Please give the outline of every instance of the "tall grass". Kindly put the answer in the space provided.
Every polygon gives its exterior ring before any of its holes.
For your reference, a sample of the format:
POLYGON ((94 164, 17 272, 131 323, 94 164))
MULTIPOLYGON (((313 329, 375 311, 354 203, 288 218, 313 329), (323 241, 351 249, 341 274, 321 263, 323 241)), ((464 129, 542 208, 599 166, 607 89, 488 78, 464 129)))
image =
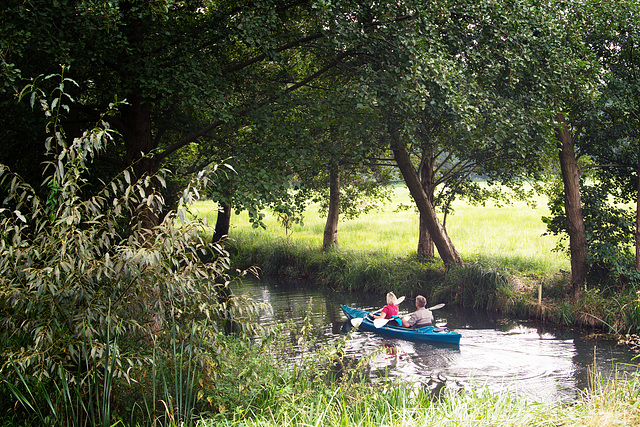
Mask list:
MULTIPOLYGON (((150 381, 142 382, 134 379, 123 382, 119 356, 120 351, 116 342, 110 339, 108 331, 104 348, 104 359, 101 366, 91 367, 92 360, 87 356, 92 349, 87 345, 84 349, 85 358, 76 378, 72 378, 65 370, 60 370, 58 377, 45 382, 24 376, 16 363, 11 365, 18 380, 15 384, 7 380, 3 381, 17 401, 13 408, 18 414, 27 415, 17 426, 109 427, 118 425, 184 427, 195 425, 194 411, 197 404, 197 393, 201 388, 199 384, 201 373, 198 354, 203 344, 204 330, 193 325, 186 339, 177 336, 178 325, 174 320, 168 349, 154 349, 151 365, 138 367, 141 372, 139 378, 152 376, 150 381), (135 395, 141 401, 125 402, 125 394, 117 395, 132 386, 141 388, 140 393, 135 395), (114 406, 122 407, 131 406, 131 411, 128 415, 122 411, 115 415, 112 410, 114 406), (83 369, 90 368, 90 373, 81 379, 83 369), (122 421, 129 418, 129 425, 122 421)), ((135 367, 131 365, 128 371, 136 371, 135 367)))
POLYGON ((284 426, 363 427, 375 426, 396 427, 509 426, 585 426, 636 425, 640 421, 637 403, 640 391, 640 383, 637 378, 620 378, 600 384, 598 388, 587 392, 574 402, 536 402, 509 392, 495 392, 481 386, 477 389, 467 388, 462 390, 446 389, 440 398, 435 398, 424 389, 399 382, 384 385, 356 384, 350 383, 334 387, 331 393, 316 393, 309 395, 303 400, 273 406, 266 410, 252 412, 250 416, 224 420, 207 420, 202 422, 202 426, 249 427, 284 426))

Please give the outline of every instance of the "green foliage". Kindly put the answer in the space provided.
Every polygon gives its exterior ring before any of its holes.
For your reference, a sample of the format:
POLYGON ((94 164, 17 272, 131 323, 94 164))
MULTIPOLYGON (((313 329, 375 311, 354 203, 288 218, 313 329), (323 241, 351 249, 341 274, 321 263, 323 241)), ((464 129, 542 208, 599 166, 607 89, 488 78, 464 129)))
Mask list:
MULTIPOLYGON (((340 192, 340 205, 339 210, 342 217, 346 220, 354 219, 380 207, 378 201, 389 201, 391 194, 390 188, 384 184, 389 181, 387 177, 373 181, 361 176, 356 176, 347 181, 347 185, 341 185, 340 192)), ((329 194, 328 188, 325 187, 315 199, 320 204, 319 211, 326 214, 328 212, 329 194)))
MULTIPOLYGON (((22 370, 14 362, 10 360, 10 377, 14 375, 19 379, 17 386, 6 380, 7 385, 25 411, 35 414, 40 425, 81 427, 86 425, 107 427, 112 425, 111 404, 111 398, 116 371, 116 362, 118 354, 111 354, 112 350, 117 350, 116 342, 110 340, 108 327, 104 345, 105 351, 102 373, 95 368, 90 377, 80 383, 66 371, 60 371, 56 377, 43 381, 37 378, 23 375, 22 370)), ((85 342, 81 352, 83 356, 82 366, 86 367, 94 363, 90 360, 91 348, 85 342)), ((79 366, 78 370, 83 369, 79 366)))
MULTIPOLYGON (((640 277, 635 270, 635 262, 633 250, 633 245, 635 233, 635 213, 624 205, 614 203, 609 187, 603 181, 590 184, 583 183, 581 190, 585 232, 589 253, 589 285, 602 290, 607 294, 614 295, 625 287, 638 288, 640 277)), ((549 201, 550 215, 543 217, 549 233, 566 235, 566 221, 562 193, 555 193, 549 201)))
POLYGON ((240 268, 252 265, 259 266, 264 277, 278 277, 311 279, 320 286, 329 286, 336 289, 386 293, 391 289, 395 292, 409 295, 422 293, 428 295, 433 284, 442 279, 442 267, 440 263, 424 263, 412 258, 400 258, 384 253, 363 253, 359 251, 336 250, 332 251, 323 251, 292 239, 287 242, 283 239, 258 241, 254 239, 248 240, 237 238, 229 244, 233 265, 240 268))
POLYGON ((120 387, 150 366, 157 367, 156 344, 173 345, 168 359, 175 373, 187 369, 185 378, 173 377, 172 399, 165 400, 166 410, 177 422, 187 419, 195 401, 195 342, 175 347, 177 341, 184 342, 185 337, 167 333, 169 319, 176 325, 193 322, 193 329, 186 329, 187 338, 207 335, 207 352, 214 354, 221 349, 215 332, 233 320, 238 328, 250 332, 259 329, 251 321, 260 306, 251 300, 233 297, 229 291, 228 256, 220 245, 210 246, 201 240, 202 224, 188 219, 185 207, 193 201, 195 192, 188 188, 184 191, 179 210, 166 216, 160 226, 146 230, 133 214, 141 210, 159 212, 164 200, 153 188, 164 183, 162 176, 146 176, 136 181, 129 170, 98 188, 88 180, 89 162, 110 142, 112 132, 104 121, 69 143, 59 122, 68 109, 66 89, 74 82, 61 75, 45 77, 59 81, 50 101, 35 82, 24 91, 30 91, 32 104, 40 106, 49 118, 44 186, 50 192, 45 199, 6 166, 0 164, 0 185, 3 202, 0 210, 0 333, 3 344, 2 371, 12 384, 17 381, 33 393, 21 402, 44 403, 43 396, 50 396, 48 406, 61 416, 50 422, 66 424, 67 419, 83 418, 92 412, 93 425, 110 423, 110 405, 119 398, 109 394, 116 378, 120 387), (213 261, 204 264, 201 259, 212 253, 213 261))
MULTIPOLYGON (((58 426, 79 426, 146 425, 187 426, 194 425, 199 416, 212 408, 219 410, 224 408, 216 404, 220 400, 237 405, 251 402, 234 400, 235 393, 226 387, 230 384, 237 386, 242 380, 242 375, 216 375, 217 371, 228 373, 229 360, 247 355, 237 350, 237 345, 251 346, 248 341, 226 336, 214 336, 195 322, 183 330, 177 323, 173 322, 170 330, 156 335, 152 338, 153 352, 147 363, 129 367, 129 376, 126 381, 119 377, 117 367, 119 346, 113 341, 106 345, 108 363, 102 373, 95 371, 82 385, 62 371, 61 376, 42 381, 36 378, 23 375, 21 369, 13 363, 10 368, 19 380, 16 385, 8 381, 4 382, 9 388, 26 413, 31 413, 37 417, 37 425, 58 426), (235 348, 227 343, 236 343, 235 348)), ((91 349, 87 347, 85 365, 92 363, 88 357, 91 349)), ((249 362, 258 361, 256 357, 248 357, 249 362)), ((26 421, 22 425, 33 425, 26 421)))
POLYGON ((348 335, 334 343, 324 346, 318 345, 315 338, 319 333, 313 325, 312 312, 312 301, 310 301, 307 315, 300 323, 283 323, 275 335, 260 336, 259 340, 250 342, 233 339, 224 340, 225 348, 219 359, 228 375, 214 379, 214 386, 207 391, 206 399, 216 408, 218 413, 214 419, 220 422, 230 419, 239 419, 260 414, 275 414, 292 410, 313 396, 317 397, 329 393, 332 385, 362 380, 367 358, 351 361, 343 357, 343 352, 349 337, 348 335))
POLYGON ((568 403, 558 402, 535 402, 516 393, 491 391, 488 386, 477 386, 460 389, 453 387, 444 389, 441 399, 433 399, 426 389, 404 382, 397 381, 375 384, 353 383, 341 384, 317 390, 312 394, 303 396, 291 394, 288 404, 273 405, 273 410, 240 414, 226 420, 214 419, 203 421, 203 426, 245 427, 286 426, 388 426, 409 427, 422 426, 447 427, 477 425, 505 426, 545 426, 554 425, 573 426, 596 425, 633 425, 639 422, 635 404, 640 393, 640 382, 636 376, 625 377, 621 374, 607 381, 595 371, 591 387, 574 401, 568 403))

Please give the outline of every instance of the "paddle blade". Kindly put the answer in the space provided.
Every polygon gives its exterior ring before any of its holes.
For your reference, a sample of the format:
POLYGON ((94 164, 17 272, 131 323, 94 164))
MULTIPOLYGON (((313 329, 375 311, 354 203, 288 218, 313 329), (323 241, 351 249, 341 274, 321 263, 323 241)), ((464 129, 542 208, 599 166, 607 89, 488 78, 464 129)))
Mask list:
POLYGON ((376 328, 380 328, 384 326, 388 323, 390 319, 385 318, 383 319, 374 319, 373 323, 376 328))
POLYGON ((445 306, 445 304, 443 303, 439 303, 441 304, 438 304, 432 307, 428 308, 428 310, 434 310, 439 309, 445 306))
POLYGON ((352 318, 350 321, 353 327, 358 328, 364 319, 365 318, 352 318))
POLYGON ((397 298, 396 303, 396 305, 398 305, 402 303, 405 299, 405 296, 400 296, 402 297, 397 298))

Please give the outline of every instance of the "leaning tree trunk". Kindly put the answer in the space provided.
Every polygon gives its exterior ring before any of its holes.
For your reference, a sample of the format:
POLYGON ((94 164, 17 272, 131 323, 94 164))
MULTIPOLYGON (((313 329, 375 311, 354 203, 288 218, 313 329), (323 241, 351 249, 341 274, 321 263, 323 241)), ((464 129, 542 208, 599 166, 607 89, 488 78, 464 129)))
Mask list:
MULTIPOLYGON (((560 163, 564 189, 565 212, 567 220, 567 231, 569 235, 571 266, 571 282, 570 287, 574 297, 578 298, 586 281, 588 264, 587 259, 588 254, 585 233, 585 225, 581 205, 580 182, 580 174, 577 164, 574 147, 574 141, 565 124, 562 128, 558 128, 556 133, 558 141, 560 163)), ((558 114, 558 120, 561 124, 565 122, 564 115, 558 114)))
POLYGON ((409 190, 416 203, 421 215, 424 215, 426 227, 434 242, 440 256, 446 265, 462 264, 463 260, 457 252, 445 230, 438 220, 435 210, 427 195, 423 189, 416 170, 413 166, 404 146, 400 143, 400 136, 397 127, 389 127, 389 134, 394 157, 409 190))
POLYGON ((339 216, 340 194, 340 179, 339 172, 333 169, 330 174, 330 187, 329 206, 326 224, 324 229, 323 242, 323 251, 338 246, 337 233, 339 216))

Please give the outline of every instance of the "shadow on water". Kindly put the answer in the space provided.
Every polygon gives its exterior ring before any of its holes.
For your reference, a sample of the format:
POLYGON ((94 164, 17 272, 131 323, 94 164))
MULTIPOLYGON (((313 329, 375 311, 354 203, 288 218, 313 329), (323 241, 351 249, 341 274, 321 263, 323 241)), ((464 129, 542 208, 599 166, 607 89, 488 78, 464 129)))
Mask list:
MULTIPOLYGON (((459 384, 485 385, 494 390, 509 390, 539 400, 571 400, 588 386, 589 371, 595 367, 605 380, 621 372, 635 372, 637 368, 631 360, 635 354, 627 349, 606 341, 589 339, 584 331, 553 327, 526 320, 514 319, 497 314, 465 310, 454 307, 447 307, 433 312, 437 320, 446 319, 449 328, 463 334, 459 347, 391 339, 368 332, 354 331, 344 352, 347 357, 371 356, 370 367, 370 378, 400 377, 418 383, 425 383, 434 378, 445 378, 459 384)), ((273 313, 265 313, 258 321, 267 324, 279 324, 287 320, 302 321, 309 309, 318 340, 322 343, 329 343, 344 335, 351 327, 339 306, 343 304, 372 311, 384 306, 384 296, 359 293, 343 293, 314 288, 303 282, 262 282, 248 281, 234 288, 235 294, 251 294, 255 299, 272 304, 273 313)), ((413 311, 413 302, 409 300, 400 305, 400 313, 413 311)), ((442 301, 429 301, 430 306, 442 301)))

